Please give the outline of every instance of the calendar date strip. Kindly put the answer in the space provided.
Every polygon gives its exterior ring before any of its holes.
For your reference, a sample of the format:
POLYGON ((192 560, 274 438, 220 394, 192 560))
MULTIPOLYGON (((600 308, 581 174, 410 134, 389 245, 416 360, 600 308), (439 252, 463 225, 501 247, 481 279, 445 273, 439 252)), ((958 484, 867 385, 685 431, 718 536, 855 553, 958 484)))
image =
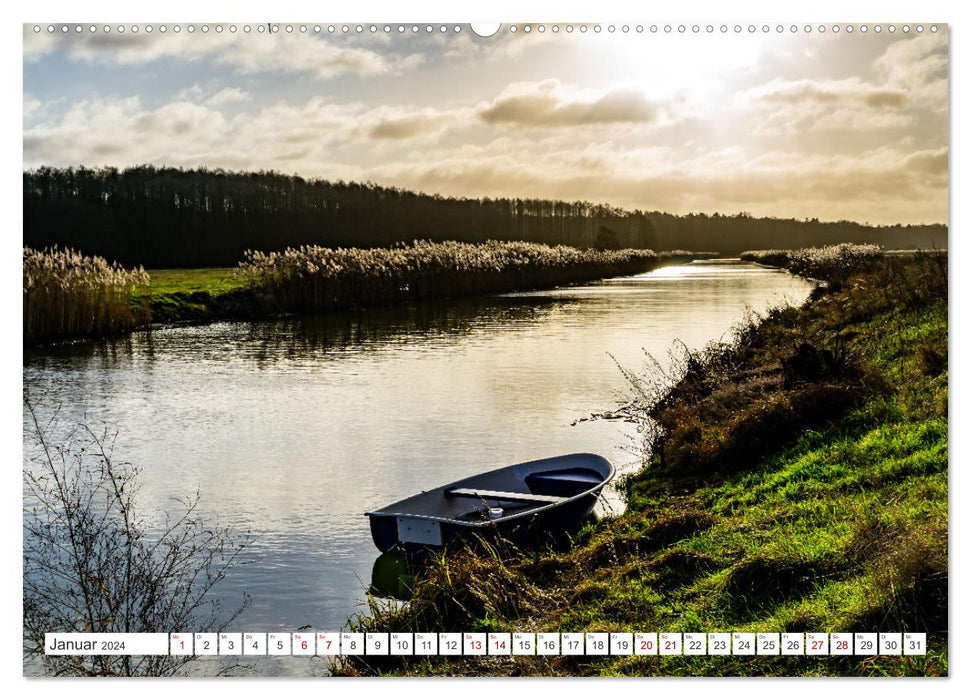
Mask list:
POLYGON ((50 655, 68 655, 274 656, 685 656, 698 655, 773 656, 891 656, 926 655, 926 633, 896 632, 864 633, 685 632, 585 633, 533 632, 513 633, 403 633, 356 632, 224 633, 133 633, 129 634, 67 633, 49 633, 45 635, 45 654, 50 655))

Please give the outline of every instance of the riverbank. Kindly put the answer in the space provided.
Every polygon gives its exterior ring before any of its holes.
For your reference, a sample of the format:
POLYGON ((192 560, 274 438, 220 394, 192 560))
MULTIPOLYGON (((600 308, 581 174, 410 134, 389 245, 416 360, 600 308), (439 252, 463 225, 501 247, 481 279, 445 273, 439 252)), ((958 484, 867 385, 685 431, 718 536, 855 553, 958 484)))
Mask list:
POLYGON ((149 284, 133 294, 133 303, 139 308, 144 310, 148 320, 146 325, 191 322, 202 322, 242 315, 247 309, 255 313, 255 302, 247 292, 244 280, 236 274, 236 268, 199 268, 185 269, 148 270, 149 284))
POLYGON ((634 398, 623 410, 644 429, 650 456, 642 471, 627 481, 628 512, 586 527, 565 550, 523 553, 501 548, 494 557, 457 552, 423 573, 407 606, 374 601, 371 614, 355 622, 365 630, 773 632, 904 631, 928 633, 928 654, 902 657, 500 657, 351 659, 336 672, 422 675, 947 675, 948 511, 947 503, 948 443, 947 261, 942 255, 917 255, 913 259, 879 258, 819 289, 803 307, 779 310, 738 332, 733 341, 682 357, 679 383, 667 394, 664 377, 632 375, 634 398))
MULTIPOLYGON (((680 251, 658 252, 637 249, 609 250, 586 249, 521 242, 488 242, 480 244, 416 241, 412 245, 372 249, 333 249, 309 246, 267 254, 250 251, 233 274, 238 287, 212 297, 210 307, 214 315, 249 318, 287 313, 305 314, 410 304, 437 299, 448 299, 537 290, 644 273, 659 267, 714 257, 717 253, 680 251)), ((195 292, 187 301, 200 301, 204 295, 195 292)))
MULTIPOLYGON (((25 268, 25 343, 49 342, 143 329, 158 325, 263 319, 293 313, 309 313, 388 306, 425 300, 542 289, 646 272, 659 267, 715 257, 711 252, 668 251, 658 254, 648 250, 593 250, 525 243, 496 243, 474 244, 417 242, 413 245, 386 249, 338 249, 306 248, 271 254, 253 253, 237 267, 138 271, 140 283, 126 286, 123 303, 114 302, 124 312, 125 324, 98 324, 80 329, 74 324, 62 330, 54 324, 42 334, 27 334, 26 329, 36 326, 32 309, 37 308, 25 268)), ((84 283, 95 292, 79 292, 84 299, 105 297, 98 278, 84 283)), ((82 258, 72 251, 30 253, 36 256, 82 258)), ((56 320, 64 315, 46 303, 45 315, 56 320)), ((113 269, 101 258, 83 258, 97 262, 97 268, 113 269)), ((70 270, 73 278, 87 273, 70 270)), ((119 299, 118 290, 112 289, 112 298, 119 299)))
POLYGON ((231 274, 193 274, 150 296, 152 322, 167 322, 261 318, 288 313, 313 313, 388 306, 445 298, 456 298, 506 292, 534 290, 650 271, 659 265, 659 256, 651 250, 596 250, 518 242, 488 242, 480 244, 416 241, 412 245, 366 249, 334 249, 309 246, 270 253, 251 251, 231 274), (185 288, 195 282, 197 289, 185 288))

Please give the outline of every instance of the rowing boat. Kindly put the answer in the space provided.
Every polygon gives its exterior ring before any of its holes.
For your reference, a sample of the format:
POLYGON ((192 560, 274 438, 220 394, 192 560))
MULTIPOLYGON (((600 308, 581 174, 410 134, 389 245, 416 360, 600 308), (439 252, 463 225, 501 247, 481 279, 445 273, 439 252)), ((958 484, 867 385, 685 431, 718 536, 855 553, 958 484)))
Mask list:
POLYGON ((368 514, 373 542, 383 552, 398 546, 407 550, 443 546, 457 539, 474 535, 488 536, 497 534, 512 539, 521 539, 530 533, 563 531, 579 527, 590 515, 603 488, 614 476, 616 470, 607 459, 595 454, 577 453, 512 465, 466 478, 407 498, 368 514))

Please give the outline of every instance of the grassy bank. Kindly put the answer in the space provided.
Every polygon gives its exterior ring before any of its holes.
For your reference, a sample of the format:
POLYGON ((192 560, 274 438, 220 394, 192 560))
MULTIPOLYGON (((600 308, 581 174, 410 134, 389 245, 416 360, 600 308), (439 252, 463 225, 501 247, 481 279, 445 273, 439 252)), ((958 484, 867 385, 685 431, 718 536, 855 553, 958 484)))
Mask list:
POLYGON ((164 323, 211 320, 232 315, 234 311, 240 313, 254 306, 245 293, 243 280, 236 274, 236 268, 200 268, 188 269, 149 270, 149 286, 141 288, 132 301, 139 307, 145 309, 151 323, 164 323))
POLYGON ((568 548, 525 553, 501 545, 491 556, 461 552, 437 562, 420 579, 407 606, 374 601, 371 615, 355 621, 361 629, 395 631, 907 631, 928 633, 928 654, 920 657, 503 657, 350 659, 337 672, 442 675, 938 675, 947 674, 947 502, 948 442, 947 266, 943 256, 917 256, 910 260, 878 258, 845 275, 839 269, 804 307, 780 310, 739 331, 732 342, 682 356, 673 391, 663 375, 631 375, 634 398, 623 410, 644 429, 650 458, 626 484, 629 506, 626 514, 586 527, 568 548))

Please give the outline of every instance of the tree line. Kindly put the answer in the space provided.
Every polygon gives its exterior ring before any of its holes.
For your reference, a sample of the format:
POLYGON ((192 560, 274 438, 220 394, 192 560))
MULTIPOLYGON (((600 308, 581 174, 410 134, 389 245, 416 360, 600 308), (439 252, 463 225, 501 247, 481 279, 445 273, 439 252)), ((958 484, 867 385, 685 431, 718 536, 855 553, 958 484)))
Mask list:
POLYGON ((947 228, 941 225, 875 227, 847 221, 831 222, 701 214, 676 215, 627 209, 587 202, 513 198, 452 198, 366 183, 310 179, 273 172, 232 172, 220 170, 140 166, 121 170, 114 168, 42 168, 23 172, 24 245, 39 249, 53 245, 67 246, 125 264, 156 268, 236 265, 246 250, 278 251, 302 245, 373 248, 420 240, 480 243, 489 240, 563 244, 581 248, 619 249, 623 248, 713 250, 728 254, 756 248, 794 248, 843 242, 870 242, 893 248, 947 247, 947 228))

